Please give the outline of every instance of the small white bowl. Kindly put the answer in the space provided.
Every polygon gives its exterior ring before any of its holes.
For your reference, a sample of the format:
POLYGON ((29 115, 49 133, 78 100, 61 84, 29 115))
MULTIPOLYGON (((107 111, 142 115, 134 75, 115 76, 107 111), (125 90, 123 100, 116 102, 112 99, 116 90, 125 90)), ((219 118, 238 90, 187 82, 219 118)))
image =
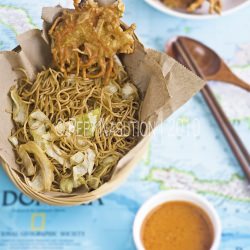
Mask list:
POLYGON ((135 244, 138 250, 145 250, 142 242, 141 235, 141 231, 143 223, 148 214, 155 208, 162 204, 167 202, 180 201, 185 201, 195 205, 201 208, 208 216, 213 226, 214 240, 212 246, 210 250, 215 250, 219 249, 220 242, 221 238, 221 223, 218 215, 216 211, 212 205, 205 199, 199 195, 188 191, 175 190, 173 191, 164 191, 157 194, 144 203, 136 215, 133 227, 133 235, 135 244))
POLYGON ((203 6, 199 9, 193 13, 188 13, 184 11, 183 12, 173 9, 170 8, 165 5, 159 0, 145 0, 147 3, 156 9, 166 14, 181 18, 197 20, 206 19, 212 19, 228 15, 244 8, 250 5, 250 1, 248 0, 222 0, 222 12, 220 15, 216 14, 208 14, 208 3, 205 2, 203 6))

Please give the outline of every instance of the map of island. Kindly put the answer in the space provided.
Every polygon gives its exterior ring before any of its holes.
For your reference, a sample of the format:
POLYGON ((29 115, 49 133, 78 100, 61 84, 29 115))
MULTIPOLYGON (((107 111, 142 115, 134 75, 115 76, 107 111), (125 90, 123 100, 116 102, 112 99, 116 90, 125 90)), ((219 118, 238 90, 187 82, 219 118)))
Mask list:
POLYGON ((232 175, 230 179, 225 181, 221 180, 205 180, 197 178, 195 174, 191 172, 180 170, 176 168, 151 168, 149 175, 144 179, 153 182, 159 183, 161 190, 172 189, 184 189, 192 191, 203 194, 210 194, 223 197, 223 198, 236 201, 250 203, 250 187, 245 179, 241 177, 236 174, 232 175))
POLYGON ((16 34, 19 34, 30 29, 35 28, 35 26, 32 21, 30 16, 29 15, 26 10, 19 8, 9 6, 5 5, 0 5, 0 24, 2 24, 11 30, 16 34))

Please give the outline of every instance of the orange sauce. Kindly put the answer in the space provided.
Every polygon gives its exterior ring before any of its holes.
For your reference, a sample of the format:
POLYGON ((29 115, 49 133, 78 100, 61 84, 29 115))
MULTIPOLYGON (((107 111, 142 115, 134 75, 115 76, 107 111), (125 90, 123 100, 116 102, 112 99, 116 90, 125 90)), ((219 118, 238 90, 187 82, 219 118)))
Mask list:
POLYGON ((146 218, 142 227, 141 235, 144 246, 146 250, 209 250, 212 245, 214 236, 212 224, 206 213, 200 208, 188 202, 176 201, 178 202, 167 202, 154 209, 146 218))

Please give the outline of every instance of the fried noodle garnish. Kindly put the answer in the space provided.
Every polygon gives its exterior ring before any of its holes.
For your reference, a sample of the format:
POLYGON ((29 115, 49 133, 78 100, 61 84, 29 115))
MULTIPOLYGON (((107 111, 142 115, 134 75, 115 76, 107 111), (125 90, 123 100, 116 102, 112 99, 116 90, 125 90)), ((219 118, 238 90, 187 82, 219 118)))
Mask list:
POLYGON ((55 21, 49 32, 52 42, 52 52, 54 61, 59 70, 60 70, 66 75, 73 73, 90 79, 102 77, 106 82, 115 75, 115 69, 114 56, 120 53, 131 54, 134 50, 134 38, 133 36, 135 28, 134 24, 126 29, 122 28, 120 18, 122 17, 124 10, 124 5, 120 0, 109 6, 100 6, 92 0, 88 0, 83 5, 74 0, 75 11, 65 10, 55 21))

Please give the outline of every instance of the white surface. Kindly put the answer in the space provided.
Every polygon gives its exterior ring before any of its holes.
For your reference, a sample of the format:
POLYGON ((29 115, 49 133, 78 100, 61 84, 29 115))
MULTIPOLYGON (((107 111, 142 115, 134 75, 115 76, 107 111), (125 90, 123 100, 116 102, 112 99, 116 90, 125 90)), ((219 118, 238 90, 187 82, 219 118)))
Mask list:
POLYGON ((146 217, 149 213, 151 211, 155 208, 164 203, 172 201, 184 201, 189 202, 199 207, 206 212, 212 223, 214 231, 214 241, 211 250, 216 250, 219 248, 221 237, 221 223, 216 211, 210 203, 202 197, 194 193, 187 191, 183 191, 179 190, 177 191, 164 191, 157 194, 144 203, 136 215, 133 227, 133 235, 136 246, 138 250, 144 250, 141 238, 141 228, 144 221, 146 217))
POLYGON ((145 0, 148 4, 157 9, 167 14, 178 17, 188 19, 209 19, 216 18, 230 14, 243 8, 250 4, 250 0, 222 0, 222 4, 223 6, 221 15, 215 14, 208 14, 209 5, 207 1, 204 5, 194 13, 188 13, 175 10, 170 8, 165 5, 159 0, 145 0))

